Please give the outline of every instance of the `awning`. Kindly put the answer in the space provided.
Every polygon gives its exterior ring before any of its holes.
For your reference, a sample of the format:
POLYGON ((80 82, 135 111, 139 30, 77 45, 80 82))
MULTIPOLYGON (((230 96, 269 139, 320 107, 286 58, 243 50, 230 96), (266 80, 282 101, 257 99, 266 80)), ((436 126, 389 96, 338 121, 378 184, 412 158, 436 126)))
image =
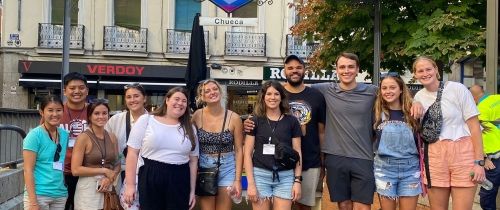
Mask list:
MULTIPOLYGON (((19 85, 24 87, 39 88, 45 88, 49 87, 54 88, 60 88, 61 83, 60 79, 31 78, 30 78, 19 78, 19 85)), ((87 81, 89 88, 112 89, 119 90, 123 90, 124 86, 135 82, 131 81, 107 81, 103 80, 99 81, 93 80, 89 80, 87 81)), ((145 87, 146 90, 157 90, 162 91, 166 90, 166 87, 181 86, 186 86, 185 83, 161 82, 146 82, 134 81, 138 82, 145 87)))

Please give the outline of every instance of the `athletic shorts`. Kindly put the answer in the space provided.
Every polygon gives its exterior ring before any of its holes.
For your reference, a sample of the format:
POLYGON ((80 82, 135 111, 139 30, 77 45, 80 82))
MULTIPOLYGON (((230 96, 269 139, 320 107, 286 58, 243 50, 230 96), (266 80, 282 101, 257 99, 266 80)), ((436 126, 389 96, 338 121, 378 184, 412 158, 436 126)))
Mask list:
POLYGON ((373 160, 369 160, 354 158, 340 156, 328 154, 325 154, 325 162, 327 173, 327 183, 330 195, 330 200, 333 202, 340 202, 348 200, 355 202, 366 204, 372 204, 375 190, 375 182, 373 170, 373 160))

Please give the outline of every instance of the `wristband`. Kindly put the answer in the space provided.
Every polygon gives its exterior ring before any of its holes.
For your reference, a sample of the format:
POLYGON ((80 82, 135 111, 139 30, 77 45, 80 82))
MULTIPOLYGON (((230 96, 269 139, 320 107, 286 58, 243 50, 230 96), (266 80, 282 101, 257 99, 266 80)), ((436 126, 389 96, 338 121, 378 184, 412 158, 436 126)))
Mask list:
POLYGON ((301 181, 297 180, 294 180, 294 183, 298 183, 301 184, 301 181))

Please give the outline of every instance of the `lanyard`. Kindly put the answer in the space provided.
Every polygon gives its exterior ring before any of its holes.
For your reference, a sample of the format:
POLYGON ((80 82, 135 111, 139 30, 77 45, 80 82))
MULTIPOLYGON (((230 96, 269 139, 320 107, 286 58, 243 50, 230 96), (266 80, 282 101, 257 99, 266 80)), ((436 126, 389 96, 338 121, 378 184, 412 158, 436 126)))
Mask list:
POLYGON ((57 131, 57 127, 56 130, 56 134, 55 138, 53 138, 50 132, 47 128, 44 122, 43 125, 48 134, 50 139, 56 144, 59 142, 57 142, 59 135, 57 131))
MULTIPOLYGON (((86 103, 84 106, 85 107, 80 110, 78 115, 75 119, 80 119, 82 114, 84 111, 86 107, 86 103)), ((70 120, 73 120, 74 119, 71 115, 71 111, 68 107, 66 102, 66 106, 63 106, 67 109, 70 120)))
MULTIPOLYGON (((283 115, 280 115, 274 127, 274 129, 271 125, 269 118, 266 116, 267 123, 269 126, 271 130, 273 137, 274 135, 275 129, 276 129, 279 122, 283 115)), ((270 136, 268 139, 268 144, 271 144, 272 137, 270 136)))
MULTIPOLYGON (((101 163, 102 167, 104 167, 106 154, 107 153, 106 140, 106 131, 104 131, 104 154, 103 151, 100 145, 95 139, 91 138, 92 139, 93 139, 98 148, 98 149, 101 154, 101 163)), ((97 137, 91 126, 90 129, 97 140, 97 137)))

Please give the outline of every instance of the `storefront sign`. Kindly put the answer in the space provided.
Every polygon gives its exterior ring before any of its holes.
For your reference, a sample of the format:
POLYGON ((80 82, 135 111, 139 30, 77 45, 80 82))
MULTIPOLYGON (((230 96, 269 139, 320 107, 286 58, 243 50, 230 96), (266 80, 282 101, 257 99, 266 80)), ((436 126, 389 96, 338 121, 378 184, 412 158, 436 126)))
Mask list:
MULTIPOLYGON (((304 79, 304 82, 308 83, 313 82, 317 82, 334 81, 336 80, 336 76, 334 72, 335 71, 319 70, 318 72, 306 71, 304 79)), ((284 67, 270 67, 267 66, 263 67, 264 72, 263 73, 263 80, 286 80, 285 72, 284 71, 284 67)))
MULTIPOLYGON (((78 72, 85 75, 106 76, 120 76, 118 77, 127 76, 146 77, 155 78, 167 78, 180 79, 184 78, 186 67, 184 66, 173 66, 151 65, 116 64, 90 63, 83 63, 71 62, 69 68, 70 72, 78 72)), ((18 63, 18 69, 19 73, 26 74, 61 74, 61 62, 43 61, 26 61, 20 60, 18 63)))
POLYGON ((211 25, 212 26, 257 26, 257 18, 232 18, 212 17, 200 17, 200 25, 207 26, 211 25))
POLYGON ((244 80, 226 79, 228 80, 220 79, 222 80, 217 79, 217 80, 221 85, 234 86, 244 86, 248 87, 253 86, 259 86, 261 85, 261 81, 259 80, 244 80))

